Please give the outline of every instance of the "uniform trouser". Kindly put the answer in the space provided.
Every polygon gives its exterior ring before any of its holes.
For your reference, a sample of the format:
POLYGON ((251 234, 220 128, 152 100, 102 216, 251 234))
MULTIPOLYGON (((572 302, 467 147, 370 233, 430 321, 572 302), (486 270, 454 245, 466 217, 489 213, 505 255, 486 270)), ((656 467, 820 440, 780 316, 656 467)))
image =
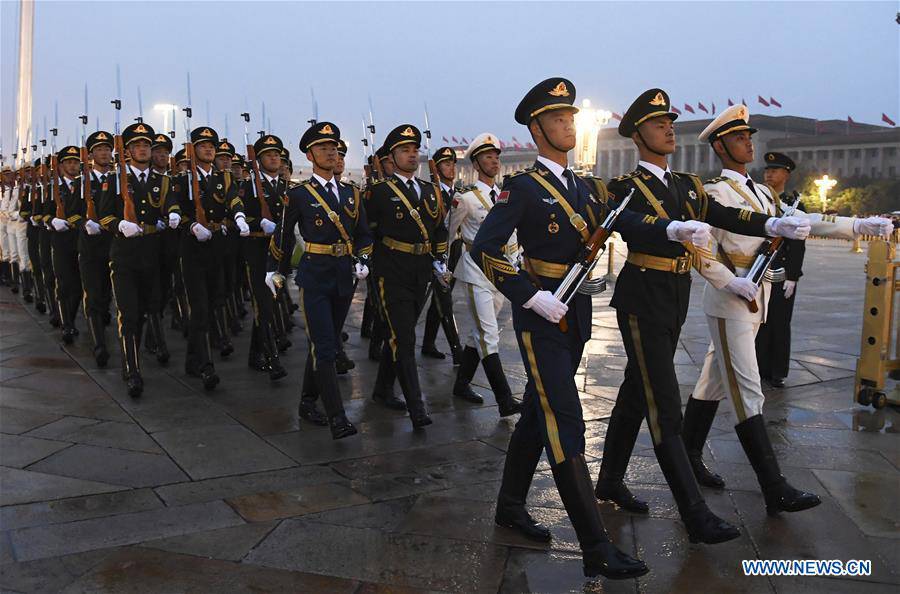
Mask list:
POLYGON ((9 226, 11 222, 6 218, 0 219, 0 257, 2 257, 2 261, 11 263, 16 261, 16 244, 14 238, 10 233, 9 226))
MULTIPOLYGON (((432 285, 432 293, 429 307, 426 314, 425 333, 423 337, 423 344, 433 344, 436 338, 439 327, 444 319, 453 316, 453 296, 452 291, 454 282, 451 282, 450 286, 446 288, 435 281, 432 285)), ((453 344, 450 344, 451 348, 455 348, 453 344)), ((451 339, 447 337, 449 343, 451 339)))
POLYGON ((352 294, 341 296, 336 291, 330 292, 322 292, 301 288, 300 297, 306 330, 309 341, 309 355, 312 359, 313 369, 317 369, 320 365, 333 364, 341 346, 340 332, 353 298, 352 294))
POLYGON ((395 279, 387 279, 382 276, 377 276, 375 282, 379 295, 379 303, 386 328, 386 338, 392 361, 396 362, 403 358, 415 358, 415 345, 416 341, 415 328, 424 305, 428 286, 427 282, 417 282, 415 277, 410 278, 408 282, 400 282, 395 279))
POLYGON ((64 328, 74 328, 75 319, 82 296, 82 289, 78 263, 77 242, 78 232, 74 228, 67 231, 54 232, 51 238, 53 267, 56 275, 56 295, 64 328))
POLYGON ((181 244, 180 266, 187 299, 189 322, 189 330, 186 357, 186 368, 191 371, 202 371, 205 367, 212 365, 208 333, 212 313, 224 303, 224 260, 223 256, 224 238, 221 234, 214 233, 207 242, 199 242, 191 235, 184 235, 181 244))
POLYGON ((110 257, 110 248, 112 241, 112 236, 108 233, 102 231, 99 235, 83 237, 79 245, 78 261, 81 280, 83 288, 83 306, 86 317, 91 318, 95 316, 100 318, 109 312, 111 300, 110 257))
POLYGON ((479 353, 482 359, 499 351, 500 328, 497 319, 504 302, 504 295, 495 289, 460 281, 459 287, 463 292, 468 305, 467 310, 473 325, 471 332, 465 337, 465 346, 475 348, 479 353))
POLYGON ((8 224, 8 232, 10 236, 10 243, 15 245, 15 257, 9 261, 19 264, 20 270, 24 271, 28 270, 30 258, 28 248, 28 241, 27 234, 30 223, 23 221, 10 221, 8 224))
MULTIPOLYGON (((682 415, 680 391, 674 365, 674 360, 680 334, 680 328, 671 328, 632 314, 617 311, 617 319, 627 355, 627 363, 623 382, 620 387, 610 421, 611 433, 613 422, 633 429, 632 447, 642 420, 646 417, 654 446, 667 442, 681 432, 682 415)), ((623 444, 627 449, 626 457, 630 455, 631 448, 623 444)), ((609 453, 617 453, 604 451, 604 457, 609 453)))
POLYGON ((517 331, 517 338, 527 374, 527 382, 524 394, 520 419, 517 423, 514 432, 520 438, 544 444, 550 466, 555 466, 585 451, 584 433, 585 427, 580 399, 574 377, 581 360, 584 344, 576 327, 571 324, 567 333, 558 332, 548 335, 536 335, 529 331, 517 331))
POLYGON ((755 322, 728 319, 706 316, 712 338, 699 379, 693 393, 693 398, 698 400, 717 401, 730 398, 734 406, 738 424, 751 417, 762 413, 764 398, 761 388, 754 341, 759 324, 755 322))
POLYGON ((767 321, 760 326, 755 340, 757 360, 761 377, 768 378, 786 378, 788 374, 791 348, 791 322, 796 292, 787 300, 784 295, 784 282, 772 283, 767 312, 767 321))
POLYGON ((56 297, 56 279, 53 264, 51 239, 54 232, 41 225, 38 229, 39 233, 39 254, 40 264, 42 271, 46 296, 49 302, 50 311, 51 315, 59 315, 58 307, 56 297))
POLYGON ((42 304, 46 299, 45 295, 43 271, 41 264, 40 247, 40 228, 29 223, 27 229, 27 247, 35 288, 35 301, 42 304))
MULTIPOLYGON (((259 338, 259 328, 271 326, 273 318, 274 299, 271 291, 265 283, 265 279, 267 272, 267 262, 269 237, 248 237, 242 239, 242 251, 244 264, 244 276, 251 291, 254 320, 254 327, 253 338, 259 338)), ((251 343, 251 350, 259 350, 262 346, 251 343)))
POLYGON ((176 287, 175 276, 178 265, 178 259, 180 235, 180 231, 176 229, 170 229, 166 228, 160 235, 160 265, 159 269, 160 273, 160 313, 162 314, 166 306, 170 301, 176 287))
POLYGON ((159 236, 155 234, 130 238, 118 237, 113 238, 114 244, 111 249, 110 274, 117 304, 119 332, 122 337, 139 337, 146 314, 158 312, 160 295, 158 282, 159 236))

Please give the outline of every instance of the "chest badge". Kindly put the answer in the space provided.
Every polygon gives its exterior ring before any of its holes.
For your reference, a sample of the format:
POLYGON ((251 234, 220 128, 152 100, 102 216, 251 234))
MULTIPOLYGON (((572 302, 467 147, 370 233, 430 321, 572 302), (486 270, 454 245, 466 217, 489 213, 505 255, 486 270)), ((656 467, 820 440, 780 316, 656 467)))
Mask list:
POLYGON ((395 214, 395 218, 398 220, 400 220, 404 218, 404 214, 402 211, 398 210, 395 214))
POLYGON ((559 224, 554 221, 548 224, 548 232, 551 234, 556 234, 559 230, 559 224))
POLYGON ((697 200, 699 198, 694 190, 690 190, 688 193, 689 197, 693 200, 697 200))
POLYGON ((315 222, 315 226, 320 227, 324 224, 324 221, 320 218, 316 218, 315 222))
POLYGON ((152 190, 153 193, 158 193, 160 190, 160 188, 158 187, 153 187, 152 190))

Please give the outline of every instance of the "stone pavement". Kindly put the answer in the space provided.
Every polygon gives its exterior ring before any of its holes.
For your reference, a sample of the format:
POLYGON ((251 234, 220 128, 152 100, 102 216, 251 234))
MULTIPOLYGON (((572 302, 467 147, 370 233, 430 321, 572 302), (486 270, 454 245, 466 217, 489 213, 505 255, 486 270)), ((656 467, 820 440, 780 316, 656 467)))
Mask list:
MULTIPOLYGON (((765 414, 784 472, 796 486, 819 493, 824 504, 808 512, 768 519, 753 473, 736 439, 730 405, 723 405, 710 438, 708 460, 727 480, 728 490, 704 493, 714 511, 741 527, 740 539, 713 547, 689 544, 644 429, 626 479, 652 505, 650 516, 631 515, 603 505, 604 518, 616 543, 646 560, 652 572, 635 582, 584 581, 575 537, 543 461, 530 494, 531 513, 551 527, 555 538, 549 547, 536 546, 492 524, 493 504, 512 421, 498 419, 494 405, 472 406, 449 397, 454 368, 447 361, 421 360, 422 384, 436 424, 415 434, 405 416, 373 405, 368 398, 375 370, 358 335, 361 294, 352 312, 349 352, 358 368, 340 379, 350 417, 361 430, 357 437, 333 443, 327 430, 298 422, 296 408, 306 348, 302 328, 296 328, 285 362, 292 375, 275 385, 246 367, 247 329, 239 337, 231 360, 216 362, 225 383, 209 395, 183 373, 183 341, 170 332, 173 361, 164 369, 148 358, 144 363, 147 391, 139 401, 127 397, 116 366, 100 371, 93 363, 84 326, 75 346, 62 350, 46 320, 0 288, 0 591, 5 592, 663 592, 897 592, 900 581, 898 490, 900 474, 900 421, 895 410, 872 411, 852 403, 852 383, 860 329, 864 255, 850 254, 846 242, 811 241, 794 320, 794 356, 787 389, 768 392, 765 414), (870 559, 873 575, 862 578, 743 577, 741 559, 870 559)), ((592 472, 598 471, 606 423, 626 363, 608 293, 597 298, 594 333, 577 376, 587 422, 587 452, 592 472)), ((709 339, 699 304, 703 281, 695 283, 694 300, 676 362, 685 400, 693 386, 709 339)), ((504 333, 503 355, 514 392, 522 393, 525 373, 511 332, 504 333)), ((475 381, 491 400, 482 371, 475 381)))

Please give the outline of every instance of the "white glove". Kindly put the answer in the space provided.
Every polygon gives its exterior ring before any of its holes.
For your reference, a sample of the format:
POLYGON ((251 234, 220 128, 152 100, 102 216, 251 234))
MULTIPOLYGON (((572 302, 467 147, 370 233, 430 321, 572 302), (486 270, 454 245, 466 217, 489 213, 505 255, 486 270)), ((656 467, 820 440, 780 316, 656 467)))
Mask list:
POLYGON ((893 230, 893 226, 891 220, 883 217, 869 217, 864 219, 855 219, 853 223, 853 230, 856 235, 871 235, 889 238, 893 230))
POLYGON ((361 280, 365 280, 369 274, 369 269, 367 265, 357 262, 354 267, 354 275, 356 279, 361 280))
POLYGON ((173 212, 168 215, 168 224, 170 228, 175 229, 180 225, 181 219, 180 214, 173 212))
POLYGON ((750 280, 744 277, 737 277, 726 286, 725 289, 734 294, 751 302, 755 297, 758 291, 759 287, 750 280))
POLYGON ((785 299, 790 299, 794 294, 796 286, 796 281, 786 280, 785 279, 783 288, 784 294, 785 299))
POLYGON ((248 236, 250 232, 250 228, 246 222, 243 213, 238 213, 235 217, 235 221, 238 228, 240 232, 240 236, 248 236))
POLYGON ((10 220, 16 222, 20 220, 21 220, 18 214, 18 212, 12 212, 10 215, 10 220))
POLYGON ((59 218, 54 217, 51 221, 51 226, 52 224, 53 229, 59 232, 66 231, 69 229, 68 223, 64 220, 59 218))
POLYGON ((127 238, 133 237, 142 233, 142 227, 134 223, 125 220, 121 220, 118 226, 118 230, 127 238))
POLYGON ((264 233, 270 236, 274 231, 276 227, 276 223, 265 218, 260 219, 260 226, 264 233))
POLYGON ((34 226, 40 226, 40 222, 37 219, 37 215, 30 217, 31 223, 34 226))
POLYGON ((781 236, 788 239, 800 240, 804 240, 808 237, 810 230, 810 223, 805 217, 789 216, 785 216, 780 218, 771 218, 766 223, 766 230, 769 235, 776 236, 781 236))
POLYGON ((271 271, 266 273, 265 282, 266 286, 272 291, 273 296, 277 295, 277 288, 274 282, 274 276, 278 273, 275 271, 271 271))
POLYGON ((85 224, 85 229, 88 235, 93 235, 91 236, 97 235, 101 233, 101 226, 93 220, 87 220, 85 224))
POLYGON ((690 242, 695 246, 703 248, 707 246, 711 240, 710 225, 700 221, 688 220, 690 221, 674 221, 670 222, 666 229, 668 238, 673 241, 686 242, 690 242))
POLYGON ((446 275, 447 271, 446 264, 441 260, 435 260, 433 263, 433 267, 437 275, 442 276, 446 275))
POLYGON ((203 242, 209 240, 212 236, 212 232, 208 229, 202 225, 198 223, 194 223, 191 227, 191 231, 198 241, 203 242))
POLYGON ((531 309, 536 313, 549 321, 553 323, 558 323, 568 310, 568 306, 556 298, 551 292, 544 290, 540 290, 522 306, 527 309, 531 309))

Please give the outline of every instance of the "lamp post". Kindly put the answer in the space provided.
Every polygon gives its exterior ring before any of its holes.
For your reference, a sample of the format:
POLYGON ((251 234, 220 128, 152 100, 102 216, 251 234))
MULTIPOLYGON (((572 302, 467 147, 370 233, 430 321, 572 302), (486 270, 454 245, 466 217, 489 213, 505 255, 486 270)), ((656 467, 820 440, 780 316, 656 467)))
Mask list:
POLYGON ((821 178, 814 180, 814 184, 817 186, 823 214, 827 208, 827 193, 837 184, 837 180, 831 178, 826 174, 821 178))
POLYGON ((591 108, 590 100, 584 98, 579 111, 575 116, 576 134, 575 161, 576 169, 581 173, 591 173, 596 163, 597 157, 598 135, 601 126, 606 125, 612 116, 610 111, 591 108))

